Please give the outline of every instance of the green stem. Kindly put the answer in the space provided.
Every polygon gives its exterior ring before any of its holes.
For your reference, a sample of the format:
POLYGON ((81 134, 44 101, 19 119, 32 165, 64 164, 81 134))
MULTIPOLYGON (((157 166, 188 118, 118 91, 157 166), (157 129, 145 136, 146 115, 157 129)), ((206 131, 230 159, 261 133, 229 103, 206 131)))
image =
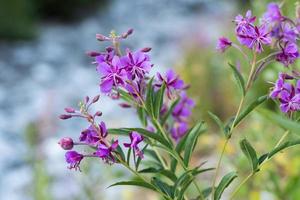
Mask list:
MULTIPOLYGON (((235 124, 242 109, 245 99, 247 93, 252 84, 252 77, 255 71, 256 61, 256 53, 254 52, 253 56, 253 60, 251 64, 251 67, 248 79, 246 84, 245 93, 242 97, 239 104, 237 111, 232 124, 229 130, 229 135, 231 136, 235 127, 235 124)), ((218 176, 220 169, 221 163, 225 153, 225 151, 230 139, 230 137, 227 137, 222 149, 217 165, 215 174, 213 180, 211 198, 213 200, 214 198, 215 188, 216 180, 218 176)))

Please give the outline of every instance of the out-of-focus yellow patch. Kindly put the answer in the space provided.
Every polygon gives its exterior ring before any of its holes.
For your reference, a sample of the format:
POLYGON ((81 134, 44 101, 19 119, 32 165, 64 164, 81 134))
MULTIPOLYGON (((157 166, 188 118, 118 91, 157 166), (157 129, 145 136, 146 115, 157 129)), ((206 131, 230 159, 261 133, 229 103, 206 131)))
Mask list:
POLYGON ((278 154, 274 156, 274 158, 275 162, 279 164, 280 165, 285 166, 288 162, 290 165, 290 160, 289 160, 287 155, 284 153, 278 153, 278 154))
MULTIPOLYGON (((236 151, 235 147, 229 142, 227 145, 226 150, 225 148, 225 153, 231 155, 235 153, 236 151)), ((224 145, 226 140, 225 139, 221 139, 218 143, 218 151, 222 151, 222 149, 224 145)))
POLYGON ((260 200, 261 199, 260 196, 260 192, 258 191, 251 191, 250 194, 250 198, 248 199, 253 200, 260 200))

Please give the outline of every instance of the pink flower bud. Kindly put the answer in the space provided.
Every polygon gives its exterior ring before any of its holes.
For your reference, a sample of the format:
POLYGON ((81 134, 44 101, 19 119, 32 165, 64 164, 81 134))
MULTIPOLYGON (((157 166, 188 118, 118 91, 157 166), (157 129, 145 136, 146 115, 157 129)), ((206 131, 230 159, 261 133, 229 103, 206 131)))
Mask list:
POLYGON ((101 53, 94 51, 90 51, 86 52, 87 55, 91 57, 95 57, 101 55, 101 53))
POLYGON ((97 111, 94 115, 95 116, 102 116, 102 112, 101 111, 97 111))
POLYGON ((62 138, 58 143, 64 150, 69 150, 73 148, 74 144, 72 138, 66 137, 62 138))
POLYGON ((133 33, 133 29, 129 29, 127 32, 122 34, 121 37, 124 39, 128 38, 127 37, 133 33))
POLYGON ((132 106, 130 104, 124 103, 120 103, 119 105, 123 108, 130 108, 132 106))
POLYGON ((89 101, 89 97, 87 95, 85 98, 85 103, 88 103, 89 101))
POLYGON ((111 39, 101 34, 96 34, 96 39, 99 41, 107 41, 111 39))
POLYGON ((148 47, 144 47, 146 48, 141 49, 141 51, 146 53, 151 51, 152 48, 148 47))
POLYGON ((68 107, 64 109, 67 113, 75 113, 75 109, 71 108, 72 107, 68 107))
POLYGON ((59 118, 63 120, 65 120, 73 117, 71 116, 73 115, 64 114, 62 115, 60 115, 59 118))
POLYGON ((98 101, 100 97, 100 95, 98 95, 94 97, 92 103, 94 103, 98 101))

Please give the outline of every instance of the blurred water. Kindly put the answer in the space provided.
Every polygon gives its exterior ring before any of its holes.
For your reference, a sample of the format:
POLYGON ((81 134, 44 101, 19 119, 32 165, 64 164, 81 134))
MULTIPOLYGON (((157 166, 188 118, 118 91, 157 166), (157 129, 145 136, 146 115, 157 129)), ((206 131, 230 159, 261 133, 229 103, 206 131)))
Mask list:
MULTIPOLYGON (((201 32, 201 38, 206 32, 210 34, 207 38, 214 37, 217 25, 210 22, 212 16, 220 16, 220 9, 215 8, 222 8, 222 12, 229 12, 231 6, 220 2, 189 0, 164 0, 156 1, 152 0, 138 1, 130 1, 112 1, 106 9, 79 23, 68 25, 47 22, 40 25, 40 35, 38 39, 32 42, 6 43, 0 44, 0 138, 0 151, 5 153, 0 156, 0 199, 19 200, 32 199, 27 190, 32 184, 32 169, 26 162, 28 147, 24 141, 23 131, 30 121, 39 124, 41 136, 38 148, 46 163, 47 169, 52 177, 56 177, 51 190, 55 199, 67 199, 78 196, 80 183, 83 179, 84 174, 68 171, 64 162, 64 152, 57 146, 58 138, 64 135, 72 135, 77 138, 79 131, 84 125, 78 121, 62 122, 57 119, 58 114, 62 111, 64 107, 70 105, 74 106, 78 100, 86 95, 95 95, 99 93, 98 83, 99 79, 90 60, 83 53, 88 50, 96 50, 103 47, 93 38, 97 32, 107 34, 112 29, 122 32, 134 27, 135 32, 125 43, 132 48, 153 47, 151 54, 152 60, 155 65, 155 70, 163 70, 182 58, 182 41, 187 40, 195 33, 201 32), (68 190, 63 189, 68 184, 68 190)), ((124 126, 135 126, 139 125, 132 111, 119 109, 116 103, 104 97, 100 101, 99 108, 104 114, 103 118, 109 127, 124 126)), ((122 193, 122 189, 118 188, 117 193, 110 189, 105 192, 103 199, 111 198, 118 199, 122 193)), ((105 185, 100 191, 104 191, 107 184, 103 181, 105 185)), ((100 163, 97 168, 102 168, 100 163)))

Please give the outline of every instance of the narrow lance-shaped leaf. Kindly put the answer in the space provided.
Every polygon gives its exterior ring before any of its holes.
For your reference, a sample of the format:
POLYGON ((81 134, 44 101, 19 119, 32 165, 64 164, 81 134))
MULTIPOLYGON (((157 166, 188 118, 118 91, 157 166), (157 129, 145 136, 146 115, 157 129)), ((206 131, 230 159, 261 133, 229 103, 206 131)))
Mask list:
POLYGON ((250 164, 251 164, 253 173, 255 173, 258 169, 258 160, 257 155, 255 150, 251 145, 246 139, 244 139, 240 141, 240 146, 243 152, 246 156, 250 164))
POLYGON ((141 122, 144 127, 147 127, 147 118, 146 113, 143 107, 137 107, 137 113, 139 118, 141 122))
MULTIPOLYGON (((235 120, 235 123, 233 127, 235 127, 246 117, 256 108, 261 104, 269 98, 267 97, 269 96, 265 95, 260 97, 259 98, 252 102, 244 109, 242 111, 239 116, 238 115, 236 121, 234 117, 231 119, 229 121, 225 127, 225 131, 227 135, 230 133, 230 130, 232 126, 233 121, 235 120)), ((230 135, 229 136, 230 138, 230 135)))
POLYGON ((223 177, 221 181, 217 187, 216 188, 214 195, 214 200, 219 200, 221 197, 224 191, 237 176, 237 173, 235 172, 231 172, 229 173, 223 177))
POLYGON ((288 130, 297 135, 300 136, 300 123, 298 123, 280 115, 265 109, 259 109, 259 113, 263 116, 276 124, 277 124, 281 127, 286 130, 288 130))
POLYGON ((229 63, 228 63, 233 72, 235 78, 238 84, 238 85, 242 92, 243 96, 245 95, 245 82, 241 74, 236 67, 229 63))
POLYGON ((204 122, 199 122, 201 123, 196 124, 189 133, 187 137, 186 144, 185 143, 184 159, 184 163, 187 167, 188 166, 192 153, 197 142, 198 138, 201 133, 204 133, 201 130, 203 123, 204 122))
POLYGON ((154 117, 154 104, 153 93, 154 93, 153 89, 153 85, 152 85, 154 77, 152 77, 149 82, 147 86, 146 101, 146 106, 148 113, 151 117, 154 117))
POLYGON ((165 83, 163 83, 160 89, 156 92, 155 96, 154 109, 154 114, 155 116, 153 117, 157 118, 159 117, 161 109, 163 104, 164 94, 166 86, 165 83))
POLYGON ((225 131, 225 127, 223 122, 221 121, 219 117, 211 112, 208 112, 208 113, 210 116, 216 123, 218 125, 220 129, 224 134, 226 138, 229 138, 229 136, 228 132, 225 131))
POLYGON ((271 151, 268 155, 268 159, 269 159, 276 154, 281 151, 287 148, 289 148, 293 146, 298 145, 300 144, 300 140, 298 139, 299 140, 292 141, 288 141, 280 145, 271 151))
POLYGON ((109 186, 108 188, 111 187, 116 186, 120 186, 125 185, 142 187, 150 189, 156 191, 156 188, 150 184, 144 181, 140 180, 134 180, 130 181, 123 181, 115 183, 109 186))

